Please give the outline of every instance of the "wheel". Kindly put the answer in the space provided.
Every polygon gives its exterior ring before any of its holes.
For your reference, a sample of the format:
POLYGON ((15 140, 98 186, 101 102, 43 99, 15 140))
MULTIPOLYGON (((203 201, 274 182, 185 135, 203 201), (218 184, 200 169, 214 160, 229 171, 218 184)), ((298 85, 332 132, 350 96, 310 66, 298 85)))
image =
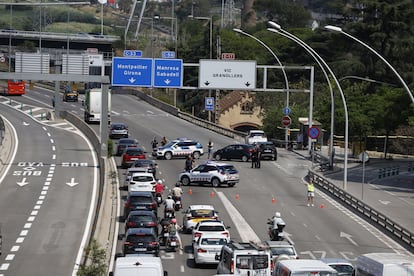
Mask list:
POLYGON ((221 155, 220 154, 216 154, 215 159, 215 160, 220 161, 221 159, 221 155))
POLYGON ((198 159, 199 159, 201 155, 200 152, 197 151, 193 153, 193 158, 198 159))
POLYGON ((182 186, 183 185, 185 186, 190 185, 190 180, 188 176, 183 176, 181 179, 182 186))
POLYGON ((172 153, 170 152, 166 152, 164 155, 165 159, 167 160, 171 160, 172 158, 172 153))
POLYGON ((245 155, 244 156, 243 155, 241 159, 243 162, 247 162, 249 158, 245 155))
POLYGON ((212 186, 215 187, 219 187, 220 185, 220 180, 217 178, 213 178, 211 184, 212 182, 212 186))
POLYGON ((234 187, 235 185, 235 183, 229 183, 228 186, 230 187, 234 187))

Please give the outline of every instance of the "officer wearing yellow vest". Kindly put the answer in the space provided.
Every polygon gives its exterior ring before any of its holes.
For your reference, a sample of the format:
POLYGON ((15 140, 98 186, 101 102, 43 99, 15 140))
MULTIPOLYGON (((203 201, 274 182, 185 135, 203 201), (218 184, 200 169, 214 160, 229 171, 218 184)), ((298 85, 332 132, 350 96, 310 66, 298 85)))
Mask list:
POLYGON ((314 206, 314 196, 315 188, 311 178, 307 185, 307 206, 314 206))

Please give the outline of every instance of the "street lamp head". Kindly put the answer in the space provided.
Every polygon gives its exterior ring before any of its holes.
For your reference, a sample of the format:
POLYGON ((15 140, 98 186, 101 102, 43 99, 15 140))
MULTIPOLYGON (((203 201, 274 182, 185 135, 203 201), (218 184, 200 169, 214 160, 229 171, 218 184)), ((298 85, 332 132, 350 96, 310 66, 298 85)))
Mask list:
POLYGON ((268 31, 280 34, 280 31, 273 28, 267 28, 268 31))
POLYGON ((282 28, 280 25, 272 21, 268 21, 268 24, 272 27, 278 30, 281 30, 282 28))
POLYGON ((324 28, 330 31, 339 32, 343 32, 342 29, 342 28, 335 26, 330 25, 326 25, 324 28))
POLYGON ((237 28, 233 28, 233 31, 238 33, 242 33, 243 31, 241 29, 237 28))

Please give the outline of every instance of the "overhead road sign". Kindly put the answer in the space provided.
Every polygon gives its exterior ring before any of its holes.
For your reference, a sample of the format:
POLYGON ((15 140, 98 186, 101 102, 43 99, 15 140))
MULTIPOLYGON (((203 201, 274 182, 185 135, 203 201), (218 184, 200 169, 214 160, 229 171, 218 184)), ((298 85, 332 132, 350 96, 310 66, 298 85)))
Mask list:
POLYGON ((199 89, 214 89, 233 90, 237 89, 242 90, 252 90, 256 89, 256 61, 252 61, 214 60, 200 60, 199 79, 199 89))
POLYGON ((112 60, 112 86, 129 86, 152 87, 152 59, 138 58, 134 58, 114 57, 112 60))
POLYGON ((134 57, 139 58, 137 57, 142 57, 142 51, 138 50, 124 50, 123 55, 125 57, 134 57))
POLYGON ((153 84, 154 87, 163 88, 181 88, 183 81, 183 63, 181 59, 154 59, 154 63, 153 84))

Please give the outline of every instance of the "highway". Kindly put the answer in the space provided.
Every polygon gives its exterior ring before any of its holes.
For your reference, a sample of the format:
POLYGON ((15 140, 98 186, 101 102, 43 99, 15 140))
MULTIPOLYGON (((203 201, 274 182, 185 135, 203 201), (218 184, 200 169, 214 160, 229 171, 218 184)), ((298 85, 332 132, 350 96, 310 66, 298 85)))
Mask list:
POLYGON ((95 196, 97 185, 97 167, 96 157, 86 139, 79 133, 48 127, 13 109, 0 105, 0 111, 2 115, 9 119, 14 128, 17 135, 17 145, 15 157, 9 165, 9 171, 0 185, 0 222, 2 226, 3 244, 3 253, 0 260, 0 275, 68 275, 75 265, 81 244, 85 240, 84 233, 90 219, 91 207, 95 196))
MULTIPOLYGON (((310 162, 304 158, 280 148, 277 161, 262 161, 262 169, 252 169, 249 163, 231 161, 239 171, 241 180, 234 188, 221 187, 214 189, 208 186, 200 187, 196 186, 184 187, 185 194, 183 198, 184 209, 191 204, 212 204, 219 211, 220 217, 230 228, 231 238, 237 240, 267 240, 267 228, 266 219, 279 210, 287 224, 285 229, 296 248, 301 258, 341 257, 354 261, 359 254, 371 252, 406 252, 400 246, 373 227, 336 203, 322 193, 316 193, 316 207, 306 207, 306 189, 302 178, 307 174, 310 162)), ((112 95, 112 122, 126 122, 129 126, 130 136, 139 140, 150 156, 150 142, 155 135, 159 139, 164 136, 171 140, 178 137, 186 137, 198 140, 205 146, 211 138, 216 149, 237 141, 196 126, 157 109, 133 96, 127 95, 112 95)), ((40 232, 44 235, 36 238, 34 230, 28 235, 23 246, 28 245, 26 251, 34 255, 50 256, 44 253, 47 241, 58 235, 71 235, 64 241, 73 246, 73 255, 64 258, 56 253, 57 258, 61 258, 57 264, 63 261, 68 264, 68 259, 75 260, 75 245, 79 245, 81 236, 78 226, 76 234, 66 232, 74 231, 71 220, 49 217, 41 224, 47 228, 40 232), (61 225, 61 230, 50 231, 61 225)), ((86 215, 93 184, 75 186, 74 190, 63 185, 47 206, 43 205, 39 212, 56 214, 80 208, 86 215), (88 191, 73 191, 81 187, 88 191)), ((9 243, 2 248, 10 248, 16 239, 40 192, 31 192, 32 204, 3 208, 13 203, 11 193, 16 194, 17 187, 9 188, 8 196, 3 198, 5 183, 13 183, 14 179, 7 181, 3 181, 0 187, 0 220, 3 224, 3 236, 6 236, 4 218, 18 222, 8 231, 15 237, 6 239, 9 243)), ((164 267, 171 275, 212 275, 216 272, 214 265, 195 269, 192 257, 189 234, 181 234, 185 247, 183 251, 171 252, 161 251, 164 267)), ((56 143, 61 146, 61 152, 66 159, 53 163, 60 164, 64 162, 81 162, 82 153, 86 154, 87 150, 82 150, 85 142, 75 135, 53 129, 49 131, 54 135, 56 143)), ((158 160, 158 175, 171 189, 177 180, 178 173, 184 168, 184 159, 158 160)), ((15 155, 21 160, 41 162, 42 158, 48 161, 44 169, 49 169, 53 153, 37 148, 33 150, 33 144, 20 142, 20 147, 26 155, 15 155)), ((8 118, 17 117, 13 125, 23 129, 19 132, 28 131, 22 127, 32 127, 40 132, 36 138, 38 143, 47 142, 43 147, 50 147, 49 140, 39 138, 46 135, 44 130, 32 122, 28 126, 21 124, 25 117, 17 120, 19 114, 10 114, 2 109, 2 114, 8 118)), ((61 179, 60 184, 66 183, 72 169, 56 166, 54 177, 61 179)), ((64 103, 65 107, 82 117, 84 112, 80 103, 64 103)), ((60 274, 53 270, 56 266, 43 267, 48 274, 67 275, 71 272, 69 264, 64 271, 60 266, 60 274)), ((29 101, 35 98, 50 105, 50 98, 32 93, 23 99, 29 101)), ((80 171, 86 170, 84 177, 91 177, 93 168, 76 168, 76 177, 80 171)), ((15 268, 12 261, 7 275, 26 275, 11 273, 15 268)), ((119 180, 122 184, 125 170, 119 169, 119 180)), ((126 192, 121 190, 121 203, 123 207, 126 192)), ((16 260, 25 256, 20 250, 16 255, 16 260)), ((121 252, 121 240, 115 252, 121 252)), ((197 164, 206 160, 204 154, 197 164)), ((45 180, 39 179, 38 189, 45 180)), ((99 125, 93 125, 94 130, 99 131, 99 125)), ((178 221, 182 222, 182 214, 178 214, 178 221)), ((94 163, 85 157, 89 165, 94 163)), ((120 223, 120 234, 124 225, 120 223)), ((119 156, 114 159, 120 164, 119 156)), ((5 256, 0 257, 3 264, 5 256)), ((28 140, 35 138, 31 134, 28 140)))

